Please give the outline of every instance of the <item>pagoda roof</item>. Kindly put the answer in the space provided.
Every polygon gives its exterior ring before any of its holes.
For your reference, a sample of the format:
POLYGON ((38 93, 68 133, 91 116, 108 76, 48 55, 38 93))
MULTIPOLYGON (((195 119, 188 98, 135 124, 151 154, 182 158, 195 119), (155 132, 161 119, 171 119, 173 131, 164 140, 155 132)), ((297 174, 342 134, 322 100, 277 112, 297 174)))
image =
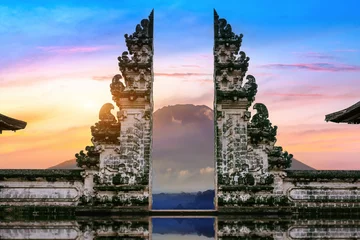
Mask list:
POLYGON ((347 108, 340 111, 335 112, 330 114, 327 114, 325 117, 325 121, 329 121, 337 123, 359 124, 360 124, 360 101, 355 104, 347 108))
POLYGON ((4 115, 0 114, 0 134, 1 134, 3 130, 9 130, 14 131, 18 130, 23 129, 26 127, 27 123, 23 121, 12 118, 9 117, 4 115))

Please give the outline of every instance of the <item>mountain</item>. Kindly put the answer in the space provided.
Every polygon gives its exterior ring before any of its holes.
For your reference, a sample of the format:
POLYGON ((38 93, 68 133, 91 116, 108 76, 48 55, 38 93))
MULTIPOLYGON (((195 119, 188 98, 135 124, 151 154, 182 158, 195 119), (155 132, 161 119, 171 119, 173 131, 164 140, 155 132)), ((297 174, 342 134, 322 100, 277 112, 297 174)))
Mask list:
POLYGON ((49 168, 50 169, 77 169, 78 167, 76 165, 76 159, 70 159, 72 160, 68 160, 56 165, 49 168))
MULTIPOLYGON (((215 233, 214 225, 215 223, 215 218, 158 218, 154 217, 156 218, 152 218, 152 234, 169 234, 186 235, 190 235, 205 236, 203 237, 214 239, 215 233)), ((204 239, 202 238, 195 238, 198 239, 204 239)), ((180 238, 183 236, 179 236, 179 240, 180 238)), ((155 237, 152 238, 155 239, 155 237)), ((183 238, 186 239, 188 238, 183 238)))
POLYGON ((291 167, 287 169, 292 170, 315 170, 315 168, 313 168, 293 158, 292 161, 291 167))
MULTIPOLYGON (((155 173, 166 174, 170 170, 188 168, 203 168, 209 166, 213 166, 213 143, 214 139, 213 112, 210 108, 204 105, 198 106, 187 104, 183 105, 166 106, 154 112, 153 119, 153 161, 155 173)), ((50 169, 69 169, 76 168, 75 158, 61 163, 55 166, 50 169)), ((293 158, 292 166, 288 169, 295 170, 314 170, 313 168, 293 158)))
POLYGON ((203 192, 200 191, 196 193, 166 193, 154 194, 152 195, 153 201, 152 209, 158 209, 156 210, 165 209, 214 209, 214 204, 215 190, 208 190, 203 192))

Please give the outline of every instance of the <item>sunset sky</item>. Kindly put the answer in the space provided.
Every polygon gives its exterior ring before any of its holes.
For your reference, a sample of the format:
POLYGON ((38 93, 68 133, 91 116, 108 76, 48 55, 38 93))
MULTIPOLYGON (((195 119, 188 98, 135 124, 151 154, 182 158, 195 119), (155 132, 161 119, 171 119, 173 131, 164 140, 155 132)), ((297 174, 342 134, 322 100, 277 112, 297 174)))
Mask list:
MULTIPOLYGON (((280 1, 129 1, 12 1, 1 0, 0 8, 0 113, 28 122, 26 129, 16 132, 4 132, 0 137, 0 168, 46 168, 73 158, 75 154, 91 143, 90 126, 98 121, 98 111, 103 104, 112 100, 109 86, 112 76, 119 73, 117 57, 126 49, 124 35, 133 33, 136 25, 154 9, 155 22, 154 91, 155 110, 168 105, 187 103, 212 107, 213 103, 213 8, 231 24, 234 32, 244 34, 242 49, 250 58, 249 74, 254 75, 258 84, 258 92, 255 102, 264 103, 268 108, 271 122, 279 127, 277 144, 294 154, 295 158, 317 169, 360 169, 360 125, 325 123, 325 115, 346 108, 360 100, 360 1, 305 0, 299 1, 284 0, 280 1)), ((190 170, 184 165, 178 172, 190 170)))

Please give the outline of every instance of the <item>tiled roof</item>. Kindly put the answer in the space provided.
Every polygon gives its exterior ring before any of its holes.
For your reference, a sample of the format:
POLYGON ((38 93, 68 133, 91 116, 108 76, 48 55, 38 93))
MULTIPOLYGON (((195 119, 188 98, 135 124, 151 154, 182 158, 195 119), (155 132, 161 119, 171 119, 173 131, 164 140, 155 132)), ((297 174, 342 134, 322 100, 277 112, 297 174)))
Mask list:
POLYGON ((347 108, 340 111, 335 112, 330 114, 327 114, 325 117, 325 121, 329 121, 337 123, 341 123, 358 124, 360 123, 360 101, 355 104, 347 108))
POLYGON ((0 114, 0 134, 1 134, 3 130, 10 130, 14 131, 18 130, 23 129, 26 127, 27 123, 23 121, 8 117, 4 115, 0 114))

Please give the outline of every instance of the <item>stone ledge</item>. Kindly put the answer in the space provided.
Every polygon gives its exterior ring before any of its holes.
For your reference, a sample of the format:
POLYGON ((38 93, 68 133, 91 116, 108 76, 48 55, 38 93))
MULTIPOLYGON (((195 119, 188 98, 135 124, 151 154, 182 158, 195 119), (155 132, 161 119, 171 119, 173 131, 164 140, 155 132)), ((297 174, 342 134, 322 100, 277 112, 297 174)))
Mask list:
POLYGON ((56 181, 56 179, 75 180, 83 180, 81 173, 85 171, 82 169, 0 169, 0 181, 6 181, 7 179, 20 178, 21 180, 30 181, 36 181, 37 178, 44 178, 48 181, 56 181))
POLYGON ((219 190, 222 191, 247 191, 252 192, 267 191, 271 191, 275 188, 272 186, 263 186, 259 185, 253 186, 247 186, 235 185, 231 186, 221 185, 223 186, 219 186, 219 190))
POLYGON ((284 170, 287 174, 287 178, 299 180, 302 179, 308 180, 325 179, 329 180, 340 179, 354 179, 356 180, 360 179, 360 171, 352 170, 284 170))
POLYGON ((94 186, 94 190, 95 189, 99 191, 136 191, 145 190, 147 186, 145 185, 124 185, 122 186, 94 186))

